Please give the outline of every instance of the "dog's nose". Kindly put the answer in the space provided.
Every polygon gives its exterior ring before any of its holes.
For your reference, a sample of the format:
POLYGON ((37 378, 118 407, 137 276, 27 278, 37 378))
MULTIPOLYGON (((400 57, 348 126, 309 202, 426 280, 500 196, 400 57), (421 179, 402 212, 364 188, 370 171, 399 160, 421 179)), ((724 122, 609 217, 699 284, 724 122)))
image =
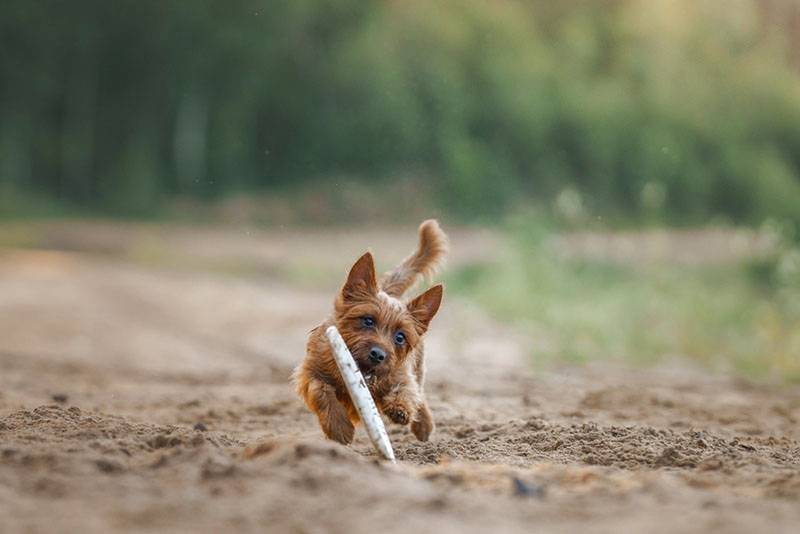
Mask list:
POLYGON ((378 347, 372 347, 369 354, 369 358, 372 362, 376 364, 380 363, 384 361, 386 357, 385 351, 378 347))

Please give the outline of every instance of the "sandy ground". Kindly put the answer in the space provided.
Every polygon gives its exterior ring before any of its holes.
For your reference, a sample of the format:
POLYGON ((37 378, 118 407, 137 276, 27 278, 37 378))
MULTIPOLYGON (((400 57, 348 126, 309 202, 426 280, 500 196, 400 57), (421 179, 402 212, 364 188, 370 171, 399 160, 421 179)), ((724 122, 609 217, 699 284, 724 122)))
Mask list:
MULTIPOLYGON (((800 390, 707 375, 682 363, 645 371, 595 366, 534 372, 528 360, 533 339, 491 319, 468 302, 448 295, 428 338, 429 396, 438 427, 430 443, 417 443, 405 428, 389 427, 400 465, 392 468, 376 460, 361 428, 350 448, 324 441, 313 417, 294 395, 287 376, 302 357, 306 333, 328 312, 336 282, 322 274, 315 283, 293 281, 289 267, 315 261, 314 273, 342 273, 359 252, 371 245, 383 266, 401 258, 415 238, 378 231, 317 233, 179 232, 70 225, 49 227, 39 233, 40 248, 0 250, 0 532, 224 532, 580 532, 797 532, 800 526, 800 390), (209 266, 208 259, 248 257, 248 276, 209 266)), ((490 234, 465 231, 453 232, 454 263, 467 262, 488 253, 497 244, 490 234)))

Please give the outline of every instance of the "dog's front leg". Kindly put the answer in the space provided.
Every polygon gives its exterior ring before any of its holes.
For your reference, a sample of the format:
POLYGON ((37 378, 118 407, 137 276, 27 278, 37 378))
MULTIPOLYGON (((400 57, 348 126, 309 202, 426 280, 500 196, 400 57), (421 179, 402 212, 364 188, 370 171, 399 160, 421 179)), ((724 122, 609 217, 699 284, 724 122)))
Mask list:
POLYGON ((310 409, 315 412, 318 417, 321 428, 328 438, 344 444, 350 444, 354 436, 354 427, 344 407, 337 399, 334 386, 315 378, 309 381, 305 400, 310 409))
POLYGON ((410 424, 411 431, 419 441, 427 441, 435 427, 432 415, 420 387, 414 377, 410 376, 409 378, 398 383, 383 397, 382 410, 393 422, 403 425, 410 424))
POLYGON ((386 415, 395 423, 405 425, 416 419, 418 408, 421 402, 419 387, 414 377, 408 374, 394 384, 388 393, 384 395, 381 404, 382 411, 386 415))

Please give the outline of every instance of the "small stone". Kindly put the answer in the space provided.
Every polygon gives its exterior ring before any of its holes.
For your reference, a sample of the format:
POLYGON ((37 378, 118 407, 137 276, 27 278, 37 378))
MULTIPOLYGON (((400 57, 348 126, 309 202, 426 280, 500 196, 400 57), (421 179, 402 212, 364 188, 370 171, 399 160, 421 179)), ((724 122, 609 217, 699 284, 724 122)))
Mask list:
POLYGON ((523 480, 515 476, 512 480, 514 494, 518 497, 532 498, 536 498, 540 499, 544 497, 545 491, 544 487, 540 485, 523 481, 523 480))
POLYGON ((198 422, 194 425, 193 430, 204 432, 208 430, 207 426, 203 423, 202 422, 198 422))
POLYGON ((51 396, 51 397, 53 401, 58 403, 61 404, 65 404, 68 400, 68 395, 64 393, 56 393, 51 396))

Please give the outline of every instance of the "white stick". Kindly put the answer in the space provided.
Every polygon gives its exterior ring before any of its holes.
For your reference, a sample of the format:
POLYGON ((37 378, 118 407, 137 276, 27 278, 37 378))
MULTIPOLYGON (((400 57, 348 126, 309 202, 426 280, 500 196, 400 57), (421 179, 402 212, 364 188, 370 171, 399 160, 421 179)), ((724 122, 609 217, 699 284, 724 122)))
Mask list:
POLYGON ((377 408, 362 375, 342 337, 335 326, 330 326, 325 332, 333 350, 333 354, 351 398, 363 422, 372 443, 376 450, 392 463, 396 463, 392 446, 377 408))

